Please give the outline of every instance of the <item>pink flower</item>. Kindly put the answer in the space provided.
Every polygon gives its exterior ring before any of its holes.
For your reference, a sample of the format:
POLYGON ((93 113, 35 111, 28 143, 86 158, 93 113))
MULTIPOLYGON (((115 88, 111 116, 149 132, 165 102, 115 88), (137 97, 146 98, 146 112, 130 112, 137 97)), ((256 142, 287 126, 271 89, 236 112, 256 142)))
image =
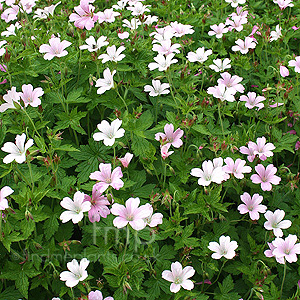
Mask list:
POLYGON ((171 264, 171 271, 165 269, 162 273, 162 278, 172 283, 170 287, 170 291, 174 293, 177 293, 180 289, 181 287, 187 290, 191 290, 194 288, 194 284, 191 280, 187 279, 191 277, 195 274, 195 271, 193 267, 189 266, 186 266, 183 270, 181 263, 177 261, 176 262, 171 264))
POLYGON ((59 37, 54 37, 50 39, 49 42, 50 45, 44 44, 40 46, 39 51, 41 53, 47 53, 44 55, 44 59, 47 60, 52 60, 54 56, 55 57, 62 57, 67 55, 68 53, 65 49, 71 45, 71 42, 64 40, 61 42, 59 37))
POLYGON ((227 19, 225 25, 229 25, 229 26, 228 30, 231 31, 234 29, 239 32, 243 30, 243 24, 246 24, 248 19, 241 16, 237 15, 236 16, 232 16, 232 19, 227 19))
POLYGON ((166 145, 161 145, 161 155, 164 160, 172 154, 175 152, 173 151, 169 151, 169 149, 171 145, 169 144, 164 144, 166 145))
POLYGON ((243 40, 239 39, 234 43, 238 44, 232 47, 232 51, 240 51, 242 55, 248 53, 249 49, 254 49, 256 47, 256 43, 255 43, 253 38, 249 37, 246 37, 244 42, 243 40))
POLYGON ((196 49, 196 52, 189 52, 187 56, 187 59, 191 62, 197 62, 201 63, 205 62, 208 58, 208 56, 212 54, 212 50, 210 49, 205 51, 205 48, 203 47, 196 49))
POLYGON ((282 258, 289 262, 289 263, 296 262, 297 260, 297 254, 300 254, 300 244, 295 242, 297 242, 297 237, 298 236, 289 234, 285 239, 285 240, 281 238, 276 238, 273 242, 274 247, 275 245, 275 249, 273 251, 273 255, 277 258, 282 259, 282 258))
POLYGON ((93 12, 95 8, 95 7, 89 4, 90 2, 94 2, 94 0, 80 0, 80 5, 74 8, 74 9, 76 13, 72 13, 69 18, 69 19, 72 23, 74 20, 74 24, 76 28, 77 27, 81 29, 86 28, 87 30, 91 30, 94 26, 94 24, 98 17, 95 14, 93 17, 93 12))
POLYGON ((296 59, 294 60, 290 60, 289 62, 289 66, 294 66, 295 68, 295 72, 300 73, 300 56, 298 56, 294 58, 296 59))
POLYGON ((238 159, 234 162, 232 158, 228 157, 223 161, 227 164, 224 166, 223 167, 223 171, 227 173, 228 174, 233 174, 236 178, 240 179, 244 178, 244 174, 242 173, 250 173, 252 169, 250 166, 245 166, 246 162, 245 160, 238 159))
POLYGON ((285 213, 283 210, 278 209, 274 211, 274 213, 270 211, 267 211, 264 215, 267 220, 264 224, 265 229, 269 230, 273 230, 274 235, 277 237, 282 237, 283 235, 282 229, 286 229, 290 227, 292 224, 293 223, 289 220, 283 220, 285 213))
POLYGON ((4 186, 0 191, 0 211, 7 209, 9 207, 8 202, 9 201, 5 198, 10 195, 15 191, 13 190, 8 186, 4 186))
POLYGON ((20 9, 18 5, 12 5, 4 11, 1 15, 1 19, 2 19, 7 23, 8 23, 13 20, 16 20, 20 9))
POLYGON ((226 28, 226 25, 222 23, 221 23, 218 25, 215 24, 210 26, 210 27, 212 30, 213 31, 209 31, 208 34, 210 36, 216 35, 216 38, 222 38, 223 34, 228 32, 228 28, 226 28))
POLYGON ((273 156, 273 152, 270 150, 274 150, 275 148, 275 146, 271 143, 267 143, 266 145, 266 138, 264 137, 260 137, 262 138, 257 138, 256 143, 250 141, 248 145, 252 148, 254 149, 254 154, 259 156, 259 158, 263 161, 267 159, 267 157, 269 157, 273 156))
POLYGON ((226 101, 230 102, 234 102, 235 100, 234 93, 235 95, 236 91, 233 87, 228 88, 224 85, 223 84, 212 87, 210 87, 207 89, 207 93, 210 94, 211 94, 216 98, 220 99, 222 102, 226 101))
POLYGON ((289 71, 285 66, 281 65, 280 66, 280 74, 282 77, 286 77, 289 76, 289 71))
POLYGON ((240 151, 242 154, 246 154, 248 155, 247 158, 249 162, 253 162, 255 158, 255 156, 254 152, 256 148, 256 147, 254 148, 248 144, 248 148, 244 146, 243 145, 240 149, 240 151))
POLYGON ((210 242, 208 246, 209 250, 213 251, 214 253, 210 256, 214 259, 219 259, 224 256, 224 257, 228 259, 232 259, 235 255, 235 251, 238 246, 237 242, 235 241, 230 241, 230 238, 231 237, 222 235, 219 239, 219 243, 215 242, 210 242))
POLYGON ((107 297, 103 299, 103 296, 101 291, 97 290, 98 291, 91 291, 88 295, 88 300, 114 300, 113 297, 107 297))
POLYGON ((173 59, 174 57, 174 53, 172 53, 166 56, 159 54, 155 57, 154 58, 155 62, 150 63, 149 62, 148 67, 151 71, 157 68, 158 68, 158 71, 164 71, 168 69, 171 65, 172 64, 177 63, 178 61, 177 59, 173 59))
POLYGON ((263 191, 270 191, 272 188, 272 184, 277 185, 280 183, 281 180, 282 179, 274 174, 277 172, 277 168, 273 166, 273 164, 268 165, 266 169, 262 164, 260 164, 255 167, 255 169, 258 174, 259 175, 255 174, 250 177, 253 183, 257 184, 261 184, 261 187, 263 191))
POLYGON ((133 154, 129 153, 126 153, 124 157, 125 158, 118 158, 118 159, 122 164, 124 168, 128 168, 128 166, 130 162, 133 157, 133 154))
POLYGON ((1 104, 0 107, 0 112, 2 112, 6 111, 6 110, 11 108, 12 109, 16 109, 15 103, 18 103, 16 104, 20 105, 19 101, 20 99, 20 92, 16 92, 16 87, 12 87, 3 97, 3 99, 6 103, 1 104))
POLYGON ((164 132, 166 133, 162 133, 160 132, 155 134, 155 139, 158 141, 162 140, 163 144, 168 144, 172 145, 176 148, 177 148, 181 147, 183 143, 181 139, 181 138, 183 135, 184 131, 178 128, 174 133, 174 125, 172 124, 166 124, 164 127, 164 132))
POLYGON ((222 78, 217 79, 218 85, 223 85, 227 87, 228 88, 233 88, 237 92, 243 93, 244 91, 244 86, 241 84, 240 83, 243 79, 243 78, 236 75, 232 76, 227 72, 223 72, 225 73, 221 73, 220 75, 222 78))
POLYGON ((99 181, 96 185, 96 189, 98 189, 100 193, 102 193, 111 185, 114 189, 118 190, 123 187, 124 183, 121 179, 123 176, 122 172, 120 167, 116 167, 111 173, 111 164, 108 164, 100 163, 99 167, 100 171, 101 172, 97 171, 90 174, 90 179, 99 181))
POLYGON ((151 211, 150 215, 144 219, 144 220, 149 227, 155 227, 159 224, 162 224, 163 215, 161 213, 157 213, 153 214, 153 208, 149 203, 145 204, 148 206, 150 211, 151 211))
POLYGON ((120 13, 118 12, 113 11, 112 7, 111 9, 105 9, 102 13, 101 11, 96 14, 98 18, 98 22, 101 24, 102 22, 113 23, 115 21, 115 17, 120 15, 120 13))
POLYGON ((279 8, 282 10, 286 8, 287 7, 292 7, 295 5, 292 2, 292 0, 274 0, 272 1, 276 4, 278 4, 279 8))
POLYGON ((240 197, 242 202, 244 202, 244 204, 240 204, 238 207, 239 213, 244 214, 249 213, 251 220, 258 220, 259 218, 259 213, 265 213, 267 209, 268 208, 264 205, 259 204, 263 201, 263 197, 258 194, 254 194, 252 197, 246 192, 244 192, 240 197))
POLYGON ((123 40, 123 39, 127 39, 129 37, 129 33, 126 31, 124 32, 120 32, 118 33, 118 37, 123 40))
POLYGON ((213 63, 215 64, 209 65, 209 68, 215 71, 216 72, 222 72, 226 69, 230 69, 231 67, 230 62, 231 64, 231 60, 228 58, 226 58, 222 61, 221 59, 217 59, 213 60, 213 63))
POLYGON ((117 62, 122 60, 125 56, 126 55, 121 53, 126 49, 124 46, 120 46, 117 50, 115 45, 107 47, 107 54, 102 54, 97 58, 102 60, 103 65, 105 62, 112 61, 117 62))
POLYGON ((110 209, 106 206, 110 205, 110 203, 106 197, 98 190, 96 185, 93 186, 92 194, 92 198, 88 195, 84 195, 84 202, 88 202, 87 201, 91 203, 91 207, 88 213, 89 219, 92 223, 101 221, 100 220, 100 216, 104 218, 108 218, 107 217, 110 213, 110 209))
POLYGON ((143 220, 151 215, 151 211, 149 205, 143 205, 139 207, 140 202, 140 198, 130 198, 126 201, 125 206, 116 203, 112 205, 111 212, 112 214, 117 216, 113 221, 114 226, 118 228, 122 228, 129 224, 133 229, 138 231, 144 229, 147 223, 143 220))
POLYGON ((184 35, 189 34, 193 34, 194 32, 191 25, 186 25, 179 23, 176 20, 175 22, 171 22, 170 25, 173 30, 175 38, 176 37, 182 37, 184 35))
POLYGON ((273 252, 276 247, 272 244, 274 243, 270 243, 268 242, 269 249, 264 251, 265 256, 268 257, 275 257, 277 262, 281 264, 284 264, 284 258, 282 257, 278 258, 280 257, 276 257, 273 253, 273 252))
POLYGON ((300 141, 297 141, 295 145, 295 149, 296 151, 300 149, 300 141))
POLYGON ((247 96, 243 95, 241 96, 239 100, 241 101, 245 101, 246 102, 245 105, 247 108, 251 109, 255 107, 258 107, 258 110, 262 109, 264 106, 264 104, 260 102, 266 100, 266 98, 262 96, 256 96, 256 93, 254 92, 248 92, 247 96))
POLYGON ((44 93, 43 89, 39 87, 40 88, 37 88, 33 89, 33 86, 31 84, 25 85, 26 84, 22 85, 22 93, 20 93, 21 98, 23 101, 26 107, 29 105, 33 106, 31 107, 36 107, 40 105, 41 104, 41 100, 39 99, 44 93))
POLYGON ((145 86, 144 89, 145 92, 151 92, 148 94, 152 97, 158 96, 161 95, 170 93, 171 92, 167 89, 171 87, 170 86, 168 83, 161 83, 160 80, 152 80, 152 86, 148 85, 145 86))
POLYGON ((1 48, 8 42, 4 40, 5 41, 0 41, 0 56, 3 56, 5 54, 6 50, 5 48, 1 48))
POLYGON ((181 47, 181 45, 177 43, 172 45, 171 40, 165 40, 167 41, 162 41, 161 40, 160 45, 158 43, 154 44, 152 50, 158 52, 159 54, 168 55, 172 53, 179 53, 181 52, 177 49, 181 47))

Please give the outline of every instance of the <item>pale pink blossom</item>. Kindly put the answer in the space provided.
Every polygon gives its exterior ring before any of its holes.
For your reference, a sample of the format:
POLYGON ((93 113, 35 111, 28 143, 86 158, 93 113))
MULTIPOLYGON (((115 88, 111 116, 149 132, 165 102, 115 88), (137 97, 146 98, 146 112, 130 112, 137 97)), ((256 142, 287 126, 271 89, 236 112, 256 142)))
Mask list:
POLYGON ((21 27, 20 23, 18 22, 14 23, 16 24, 12 24, 8 27, 7 27, 6 31, 2 31, 1 34, 1 36, 5 36, 7 37, 12 35, 16 36, 15 30, 18 29, 22 28, 21 27))
POLYGON ((8 202, 9 201, 5 198, 7 197, 13 193, 15 191, 13 190, 8 186, 4 186, 0 191, 0 211, 7 209, 9 207, 8 202))
POLYGON ((246 162, 245 160, 237 159, 235 160, 237 161, 233 161, 233 159, 229 157, 228 157, 223 161, 227 164, 223 166, 223 171, 228 174, 233 174, 236 178, 241 179, 245 178, 244 177, 244 173, 250 173, 252 169, 250 166, 245 166, 246 162))
POLYGON ((242 55, 248 53, 249 49, 254 49, 256 46, 256 44, 253 38, 249 37, 246 37, 244 41, 240 39, 234 42, 238 45, 236 45, 232 47, 232 51, 240 51, 242 55))
POLYGON ((0 56, 4 56, 2 55, 5 54, 6 50, 5 48, 1 48, 8 42, 4 40, 2 41, 0 41, 0 56))
POLYGON ((269 157, 273 156, 273 154, 272 150, 276 149, 275 148, 275 146, 271 143, 266 143, 266 138, 264 137, 260 137, 262 138, 257 138, 256 143, 256 145, 254 142, 250 141, 248 145, 252 148, 254 149, 254 154, 259 156, 259 158, 263 161, 267 159, 267 157, 269 157))
POLYGON ((243 24, 246 24, 247 22, 247 18, 243 18, 242 16, 237 16, 239 15, 231 17, 231 19, 227 19, 225 25, 229 25, 228 30, 231 31, 234 29, 239 32, 243 30, 243 24))
POLYGON ((196 49, 196 52, 189 52, 187 56, 187 59, 191 62, 197 62, 201 63, 205 62, 208 58, 208 56, 212 54, 212 50, 210 49, 205 51, 205 48, 203 47, 196 49))
POLYGON ((29 139, 25 145, 26 136, 24 132, 22 135, 16 135, 15 142, 15 143, 10 142, 6 142, 1 149, 3 151, 9 153, 8 155, 3 158, 3 163, 7 164, 10 163, 15 160, 18 163, 23 163, 26 159, 26 151, 32 146, 34 142, 33 139, 29 139))
POLYGON ((10 23, 9 22, 17 19, 17 16, 19 12, 20 8, 18 5, 12 5, 4 11, 1 15, 1 19, 3 19, 6 23, 10 23))
POLYGON ((88 295, 88 300, 114 300, 114 298, 112 297, 107 297, 103 299, 103 296, 101 291, 97 290, 95 291, 91 291, 88 295))
POLYGON ((161 155, 164 160, 172 154, 175 152, 173 151, 169 151, 169 149, 171 145, 169 144, 164 144, 166 145, 161 145, 161 155))
POLYGON ((209 65, 209 69, 210 68, 216 72, 222 72, 226 69, 230 69, 231 67, 230 62, 231 64, 231 60, 228 58, 226 58, 222 61, 221 59, 217 59, 213 60, 213 63, 215 64, 209 65))
POLYGON ((66 209, 60 216, 60 220, 61 220, 63 224, 71 220, 75 224, 82 220, 84 216, 84 214, 82 213, 89 211, 91 208, 91 203, 89 202, 84 202, 85 195, 83 192, 77 191, 74 195, 74 202, 71 198, 67 197, 63 198, 63 199, 60 203, 61 206, 66 209))
POLYGON ((130 153, 126 153, 124 157, 122 158, 118 158, 118 159, 122 164, 124 168, 128 168, 128 166, 131 161, 133 157, 133 154, 130 153))
POLYGON ((95 87, 99 87, 97 91, 97 94, 102 94, 106 92, 108 90, 112 89, 114 86, 113 76, 115 75, 116 71, 117 70, 110 71, 109 68, 106 68, 103 72, 103 77, 105 78, 101 78, 96 81, 95 87))
POLYGON ((74 24, 76 28, 77 27, 81 29, 86 28, 87 30, 91 30, 94 26, 94 24, 96 21, 98 17, 97 16, 93 14, 95 7, 89 3, 91 3, 95 1, 93 0, 81 0, 79 6, 74 7, 74 9, 76 13, 72 13, 69 18, 69 19, 72 23, 74 20, 74 24))
POLYGON ((129 37, 129 33, 126 31, 122 32, 118 32, 118 37, 123 40, 123 39, 127 39, 129 37))
POLYGON ((90 52, 92 52, 100 50, 103 46, 107 46, 109 43, 106 36, 100 36, 97 40, 97 42, 93 36, 91 36, 85 40, 86 44, 78 47, 82 50, 86 49, 90 52))
POLYGON ((215 242, 210 242, 208 246, 209 250, 213 251, 214 253, 210 256, 214 259, 221 259, 219 258, 224 257, 227 259, 232 259, 235 255, 235 250, 237 249, 238 245, 236 241, 230 241, 230 238, 231 237, 222 235, 219 239, 219 243, 215 242))
POLYGON ((54 5, 52 5, 48 7, 44 7, 44 9, 37 9, 35 12, 35 16, 34 14, 33 18, 46 19, 51 15, 52 16, 53 16, 55 8, 62 2, 60 1, 54 5))
POLYGON ((284 264, 285 262, 283 257, 278 257, 273 254, 274 249, 276 248, 273 244, 273 242, 271 243, 268 242, 269 249, 264 251, 264 253, 266 257, 275 257, 276 261, 281 264, 284 264))
POLYGON ((80 264, 77 263, 79 262, 75 259, 74 258, 71 262, 67 263, 67 267, 69 271, 65 271, 60 274, 60 280, 62 281, 66 281, 66 286, 71 287, 71 288, 75 286, 81 281, 85 280, 88 276, 88 274, 86 270, 89 264, 89 260, 85 258, 81 259, 80 264))
POLYGON ((289 76, 289 71, 285 66, 281 65, 280 66, 280 74, 282 77, 286 77, 289 76))
POLYGON ((291 66, 295 67, 295 72, 300 73, 300 56, 298 56, 294 58, 296 59, 294 60, 290 60, 289 62, 289 66, 291 66))
POLYGON ((174 36, 177 37, 182 37, 184 35, 189 34, 193 34, 194 32, 195 31, 191 28, 194 26, 189 25, 185 25, 177 22, 177 21, 169 23, 171 27, 174 31, 174 36))
POLYGON ((280 183, 281 180, 282 179, 274 174, 277 172, 277 168, 272 164, 268 165, 266 169, 262 164, 260 164, 255 167, 255 169, 258 174, 255 174, 250 177, 253 183, 257 184, 261 184, 261 187, 263 191, 270 191, 272 188, 272 184, 277 185, 280 183))
POLYGON ((300 254, 300 243, 296 243, 297 241, 297 237, 298 236, 289 234, 285 239, 280 238, 276 238, 272 243, 275 248, 273 251, 273 255, 277 258, 279 259, 283 259, 289 262, 290 263, 296 262, 297 260, 297 254, 300 254))
POLYGON ((218 25, 215 24, 210 26, 210 27, 212 30, 208 32, 208 35, 211 36, 216 35, 216 39, 217 37, 218 39, 223 37, 223 33, 224 34, 228 32, 228 29, 225 24, 221 23, 218 25))
POLYGON ((115 189, 118 190, 124 186, 124 182, 121 179, 123 176, 121 169, 121 167, 117 167, 112 171, 111 172, 112 167, 111 164, 108 164, 100 163, 99 168, 100 171, 96 171, 90 174, 89 178, 93 180, 97 180, 99 182, 97 183, 96 184, 96 189, 98 189, 100 193, 102 193, 110 186, 115 189))
POLYGON ((120 15, 120 13, 118 12, 113 11, 113 8, 109 9, 105 9, 103 12, 99 12, 96 14, 98 17, 98 21, 100 24, 104 22, 111 23, 113 23, 115 21, 115 17, 120 15))
POLYGON ((147 205, 143 205, 139 207, 140 202, 140 198, 129 198, 124 205, 118 204, 116 203, 112 205, 111 212, 113 215, 117 216, 113 221, 114 226, 118 228, 122 228, 129 224, 133 229, 138 231, 144 229, 147 224, 144 220, 145 218, 149 217, 151 213, 151 208, 147 205))
POLYGON ((250 109, 257 107, 258 109, 259 110, 263 108, 264 106, 264 104, 260 102, 267 100, 266 99, 266 98, 262 96, 256 96, 256 93, 254 92, 248 92, 247 96, 245 95, 240 96, 240 101, 244 101, 245 102, 245 106, 250 109))
POLYGON ((158 22, 158 17, 156 16, 147 15, 143 22, 144 22, 144 24, 149 26, 154 23, 157 22, 158 22))
POLYGON ((260 216, 259 217, 259 213, 265 213, 267 209, 267 207, 266 206, 261 204, 263 197, 257 193, 252 196, 252 197, 246 192, 244 192, 240 197, 241 201, 245 204, 240 204, 238 207, 239 213, 244 214, 249 213, 250 219, 253 220, 258 220, 260 216))
POLYGON ((281 237, 283 236, 283 232, 282 229, 286 229, 290 227, 292 224, 293 223, 289 220, 283 220, 285 215, 285 212, 282 210, 278 209, 273 212, 268 210, 264 215, 267 220, 264 224, 265 229, 269 230, 273 230, 274 235, 277 237, 281 237))
POLYGON ((195 272, 194 268, 190 266, 185 266, 187 267, 183 268, 180 262, 176 261, 176 262, 171 264, 171 271, 165 269, 162 273, 162 278, 170 282, 172 282, 170 286, 170 291, 174 293, 177 293, 181 288, 181 287, 187 290, 191 290, 194 288, 194 284, 191 280, 187 279, 191 277, 195 274, 195 272))
POLYGON ((62 57, 67 55, 69 53, 64 49, 71 45, 71 42, 64 40, 62 41, 61 42, 59 37, 51 37, 49 41, 49 46, 48 44, 44 44, 40 46, 39 51, 41 53, 47 53, 44 55, 44 59, 47 60, 52 60, 54 56, 55 57, 62 57))
POLYGON ((154 36, 154 41, 153 39, 152 43, 160 43, 163 41, 169 40, 173 38, 171 37, 174 37, 174 29, 170 26, 165 26, 167 27, 160 28, 156 28, 156 32, 154 32, 150 33, 150 36, 154 36))
POLYGON ((152 80, 152 86, 148 85, 145 86, 144 89, 145 92, 151 92, 148 94, 152 97, 159 96, 164 94, 168 94, 171 92, 167 89, 171 87, 170 86, 168 83, 161 83, 160 80, 152 80))
POLYGON ((223 103, 223 101, 234 102, 235 100, 234 93, 235 95, 236 91, 233 87, 228 88, 224 85, 216 85, 218 86, 210 87, 208 88, 207 92, 208 94, 212 94, 214 97, 220 99, 223 103))
POLYGON ((172 44, 171 40, 167 40, 165 41, 161 41, 160 44, 156 43, 155 45, 154 43, 152 50, 158 52, 159 54, 168 55, 172 53, 179 53, 181 52, 177 49, 181 47, 181 45, 177 43, 172 45, 172 44))
POLYGON ((40 88, 37 88, 33 89, 33 86, 30 84, 26 85, 25 83, 23 86, 22 84, 22 93, 20 93, 20 96, 24 103, 25 107, 26 107, 29 105, 33 107, 37 107, 41 104, 41 100, 39 99, 44 93, 43 89, 39 87, 40 88))
POLYGON ((117 2, 117 4, 112 6, 113 9, 117 10, 121 10, 125 9, 126 6, 128 2, 128 0, 121 0, 117 2))
POLYGON ((159 71, 163 71, 167 70, 170 66, 170 65, 178 62, 178 60, 177 59, 173 59, 174 57, 174 53, 171 53, 165 57, 164 55, 160 54, 157 55, 154 59, 156 62, 149 63, 148 66, 151 71, 158 68, 159 71))
POLYGON ((155 227, 160 224, 162 224, 163 215, 161 213, 157 213, 153 214, 153 208, 151 204, 147 203, 146 205, 148 206, 150 211, 151 211, 150 215, 148 217, 144 218, 145 223, 150 227, 155 227))
POLYGON ((94 185, 92 191, 92 198, 88 195, 84 195, 84 202, 88 201, 91 205, 91 207, 88 213, 89 219, 92 223, 100 221, 100 217, 105 218, 110 214, 110 209, 106 206, 110 205, 110 203, 107 198, 106 196, 102 195, 102 193, 98 190, 96 185, 94 185))
POLYGON ((225 2, 230 3, 231 6, 235 8, 236 7, 240 4, 243 4, 247 1, 245 0, 225 0, 225 2))
POLYGON ((217 79, 218 85, 223 85, 227 87, 228 88, 233 88, 237 92, 243 93, 245 88, 244 87, 240 82, 244 79, 243 78, 236 75, 232 76, 227 72, 225 72, 220 74, 220 75, 222 78, 217 79))
POLYGON ((270 34, 270 42, 275 41, 282 37, 282 32, 281 34, 282 27, 281 29, 280 25, 277 25, 275 29, 275 31, 271 31, 270 34))
POLYGON ((248 155, 247 158, 249 162, 253 162, 255 158, 255 156, 254 152, 256 148, 256 146, 254 149, 252 144, 249 145, 248 143, 248 147, 243 146, 239 149, 242 154, 246 154, 248 155))
POLYGON ((133 6, 126 7, 128 8, 126 9, 131 11, 131 15, 134 16, 138 16, 142 15, 146 12, 150 12, 149 8, 147 8, 151 6, 149 5, 144 5, 140 2, 136 2, 133 6))
POLYGON ((127 27, 131 29, 129 30, 135 30, 142 24, 140 20, 138 19, 132 18, 131 21, 129 21, 126 19, 122 21, 123 23, 123 27, 127 27))
POLYGON ((155 134, 155 138, 158 142, 159 141, 161 140, 163 144, 169 144, 177 148, 181 147, 183 143, 181 139, 181 136, 182 138, 184 132, 179 127, 175 132, 174 129, 174 125, 172 124, 166 124, 164 127, 164 133, 162 133, 160 132, 155 134))
POLYGON ((112 61, 117 62, 122 60, 125 56, 126 55, 121 53, 126 49, 124 46, 120 46, 117 50, 115 45, 114 45, 112 46, 107 47, 107 54, 101 54, 98 58, 98 59, 102 59, 102 63, 104 63, 108 61, 112 61))
POLYGON ((15 103, 18 103, 16 104, 20 105, 20 101, 19 103, 20 97, 21 92, 16 92, 16 87, 12 87, 3 97, 3 99, 5 102, 4 104, 0 105, 0 112, 2 112, 6 111, 6 110, 11 108, 12 109, 16 109, 15 103))
POLYGON ((292 0, 273 0, 273 1, 276 5, 277 3, 279 7, 282 11, 283 10, 288 7, 292 7, 295 5, 292 2, 292 0))
POLYGON ((122 120, 116 119, 110 124, 105 120, 103 120, 99 125, 98 123, 97 127, 100 132, 98 132, 94 133, 93 138, 95 141, 99 141, 103 140, 104 145, 107 146, 113 146, 114 143, 116 138, 120 138, 124 136, 125 130, 119 127, 122 125, 122 120))

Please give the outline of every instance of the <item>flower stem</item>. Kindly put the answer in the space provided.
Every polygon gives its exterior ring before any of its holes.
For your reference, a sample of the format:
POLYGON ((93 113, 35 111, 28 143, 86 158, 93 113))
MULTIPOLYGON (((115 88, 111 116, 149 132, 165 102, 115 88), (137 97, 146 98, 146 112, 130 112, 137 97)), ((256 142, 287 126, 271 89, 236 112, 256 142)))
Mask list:
POLYGON ((30 159, 27 159, 27 163, 29 170, 31 181, 32 185, 31 183, 32 190, 32 194, 34 191, 34 182, 32 170, 30 162, 30 159))
POLYGON ((42 138, 35 126, 34 122, 33 121, 27 112, 26 109, 21 110, 24 111, 24 112, 28 118, 32 125, 34 129, 34 130, 39 137, 42 138))
POLYGON ((222 130, 223 139, 225 140, 224 130, 222 118, 221 113, 220 107, 220 103, 218 103, 218 110, 219 118, 222 130))
POLYGON ((281 286, 280 295, 280 300, 282 297, 283 289, 286 275, 286 271, 287 267, 286 266, 286 261, 284 265, 284 270, 282 282, 281 286))
POLYGON ((28 186, 32 186, 31 185, 28 181, 26 177, 24 175, 19 169, 17 165, 18 164, 15 164, 15 168, 18 174, 21 175, 21 176, 24 180, 28 186))
POLYGON ((122 101, 126 109, 127 112, 128 110, 128 108, 124 98, 122 97, 118 91, 118 88, 116 88, 116 93, 117 93, 119 97, 122 101))

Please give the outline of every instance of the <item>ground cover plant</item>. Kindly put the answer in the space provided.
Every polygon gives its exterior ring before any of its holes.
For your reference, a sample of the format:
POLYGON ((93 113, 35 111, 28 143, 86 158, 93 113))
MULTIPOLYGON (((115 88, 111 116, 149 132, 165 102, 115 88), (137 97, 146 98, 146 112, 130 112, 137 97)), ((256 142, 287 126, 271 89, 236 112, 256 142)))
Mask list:
POLYGON ((95 0, 67 1, 1 0, 0 79, 0 299, 73 299, 105 300, 145 299, 227 300, 266 299, 300 299, 299 253, 300 207, 299 175, 300 123, 299 77, 300 69, 299 27, 300 2, 288 0, 259 1, 245 0, 188 1, 176 0, 105 1, 95 0))

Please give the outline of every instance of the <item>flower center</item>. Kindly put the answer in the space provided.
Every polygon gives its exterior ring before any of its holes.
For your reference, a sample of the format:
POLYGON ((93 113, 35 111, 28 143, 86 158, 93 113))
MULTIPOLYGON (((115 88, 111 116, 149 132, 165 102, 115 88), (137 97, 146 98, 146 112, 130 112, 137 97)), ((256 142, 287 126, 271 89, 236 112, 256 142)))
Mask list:
POLYGON ((133 215, 130 214, 126 216, 126 220, 129 221, 133 221, 134 218, 133 215))
POLYGON ((182 279, 178 277, 176 277, 174 281, 175 284, 181 284, 182 283, 182 279))

